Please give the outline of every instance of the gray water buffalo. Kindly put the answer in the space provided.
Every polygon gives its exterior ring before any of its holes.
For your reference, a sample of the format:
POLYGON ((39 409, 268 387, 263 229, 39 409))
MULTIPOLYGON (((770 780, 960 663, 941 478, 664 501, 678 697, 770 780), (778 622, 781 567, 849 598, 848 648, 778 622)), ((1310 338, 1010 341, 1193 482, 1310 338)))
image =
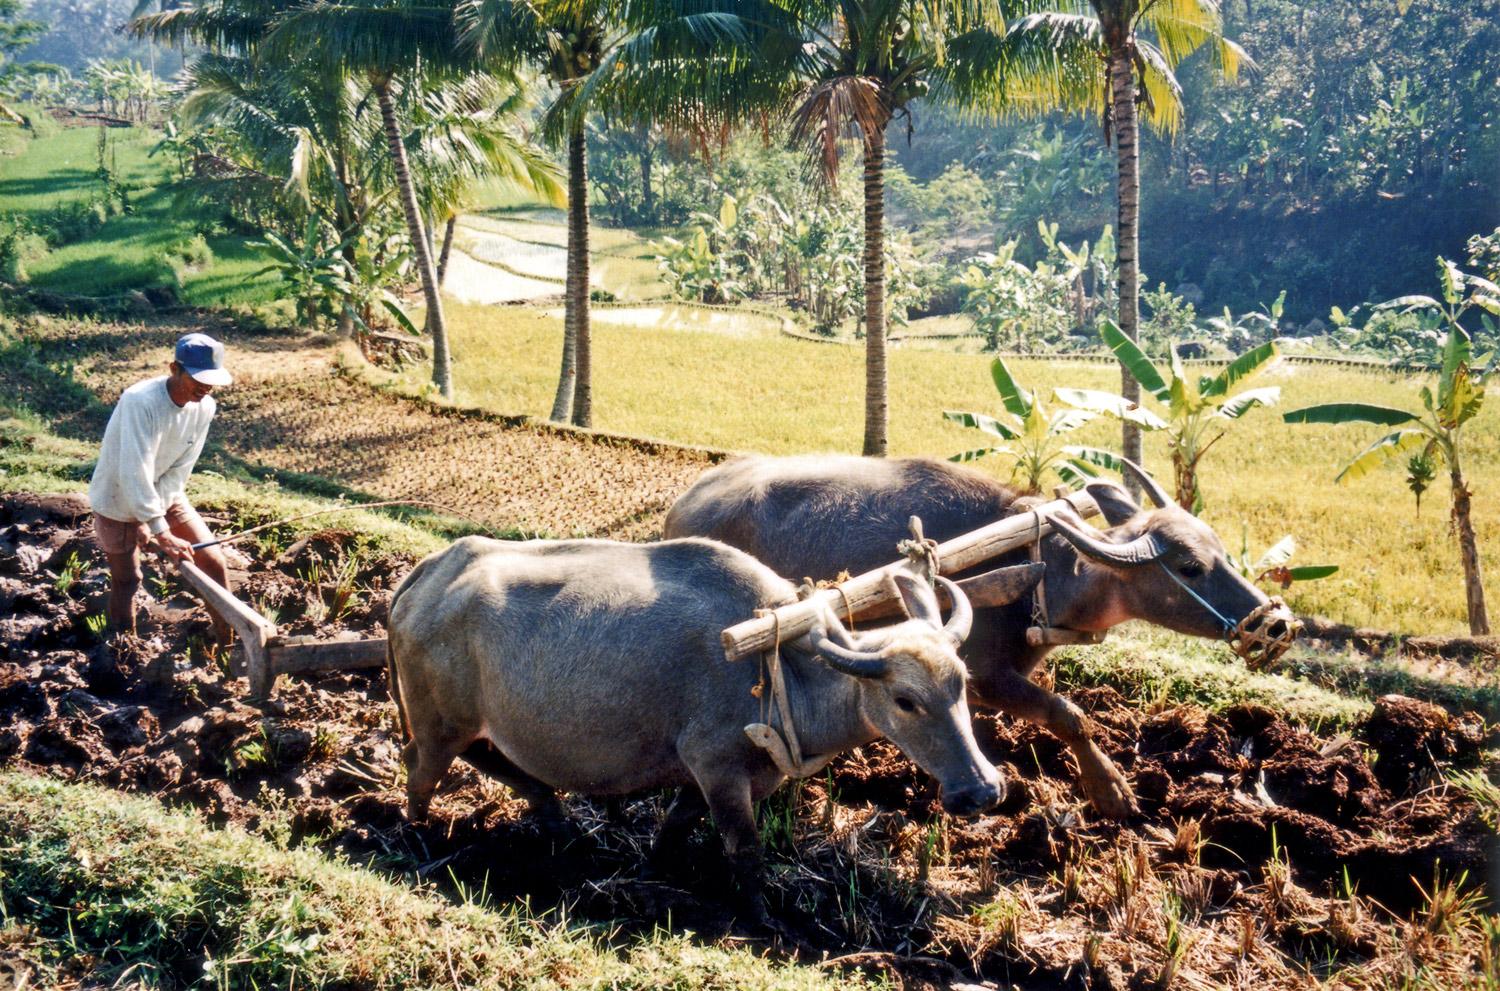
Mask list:
MULTIPOLYGON (((503 781, 545 816, 560 817, 557 789, 600 797, 682 785, 655 846, 679 844, 705 810, 711 813, 729 857, 753 892, 758 874, 759 850, 752 804, 778 787, 787 777, 746 732, 751 723, 785 731, 758 661, 726 662, 720 632, 763 608, 795 598, 795 587, 741 551, 701 538, 637 545, 591 540, 511 543, 470 536, 421 561, 394 592, 389 621, 389 679, 409 742, 404 749, 410 819, 425 819, 434 790, 453 760, 460 756, 503 781)), ((1000 777, 975 744, 966 697, 967 672, 955 649, 969 632, 973 612, 961 590, 942 580, 955 605, 945 626, 935 593, 925 582, 902 575, 897 583, 911 620, 870 632, 852 635, 833 616, 780 651, 792 724, 810 766, 879 737, 888 737, 941 784, 943 806, 965 816, 990 808, 1004 797, 1000 777)))
MULTIPOLYGON (((664 526, 666 537, 707 536, 745 550, 782 575, 830 579, 845 571, 856 574, 890 562, 892 545, 905 535, 909 516, 920 516, 928 536, 943 541, 1042 503, 990 478, 947 462, 925 459, 870 459, 835 455, 785 458, 747 457, 710 469, 671 507, 664 526)), ((1283 633, 1294 618, 1233 569, 1218 538, 1206 524, 1177 507, 1155 481, 1131 464, 1130 469, 1157 508, 1145 511, 1117 484, 1098 481, 1087 486, 1110 527, 1101 533, 1072 513, 1053 518, 1055 533, 1042 541, 1045 598, 1050 626, 1098 633, 1133 617, 1196 636, 1226 638, 1259 608, 1252 624, 1283 633)), ((1030 681, 1030 675, 1052 647, 1028 643, 1027 630, 1033 623, 1031 595, 999 608, 977 608, 973 632, 963 651, 971 670, 970 690, 976 703, 1041 724, 1065 742, 1077 757, 1084 791, 1101 814, 1120 818, 1136 809, 1129 783, 1095 743, 1089 719, 1074 704, 1030 681)), ((999 561, 1025 561, 1023 549, 999 561)))

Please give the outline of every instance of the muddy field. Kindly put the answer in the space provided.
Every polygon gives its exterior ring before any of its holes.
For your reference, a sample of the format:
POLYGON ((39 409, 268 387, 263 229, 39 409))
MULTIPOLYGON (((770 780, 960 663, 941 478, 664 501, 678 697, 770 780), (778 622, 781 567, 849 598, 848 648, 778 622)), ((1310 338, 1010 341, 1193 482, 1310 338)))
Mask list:
MULTIPOLYGON (((1048 733, 986 714, 977 720, 979 742, 1012 783, 999 814, 964 823, 942 816, 931 781, 881 743, 841 758, 826 776, 783 791, 763 806, 772 911, 790 930, 780 947, 810 962, 887 970, 906 988, 986 980, 1031 987, 1304 986, 1312 976, 1349 986, 1386 986, 1417 961, 1457 980, 1486 952, 1459 900, 1487 876, 1494 836, 1482 809, 1444 779, 1447 771, 1477 766, 1494 742, 1486 728, 1425 704, 1389 696, 1349 736, 1316 736, 1263 709, 1134 709, 1108 688, 1071 693, 1100 725, 1105 748, 1133 781, 1143 812, 1127 824, 1096 821, 1077 795, 1070 757, 1048 733)), ((746 932, 713 836, 703 828, 665 880, 636 880, 664 803, 660 795, 611 804, 572 799, 573 818, 562 834, 542 831, 503 788, 460 764, 435 802, 432 822, 417 828, 404 823, 394 718, 382 671, 280 681, 276 702, 264 710, 240 702, 245 685, 209 650, 207 618, 174 580, 148 567, 153 602, 139 638, 105 643, 97 631, 105 578, 91 545, 81 497, 0 497, 0 763, 152 794, 289 844, 312 843, 405 875, 569 911, 635 929, 663 924, 713 937, 746 932)), ((345 630, 380 636, 387 596, 411 562, 371 555, 350 532, 329 531, 287 546, 242 545, 239 592, 293 633, 345 630)))

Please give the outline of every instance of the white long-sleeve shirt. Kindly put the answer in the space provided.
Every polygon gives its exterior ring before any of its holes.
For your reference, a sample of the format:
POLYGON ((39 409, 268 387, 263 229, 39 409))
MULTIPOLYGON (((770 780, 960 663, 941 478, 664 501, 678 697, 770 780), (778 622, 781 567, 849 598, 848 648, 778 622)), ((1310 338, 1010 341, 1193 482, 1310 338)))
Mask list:
POLYGON ((165 517, 168 507, 184 497, 186 481, 203 448, 217 404, 212 396, 179 407, 168 395, 166 375, 133 384, 123 392, 108 422, 99 458, 89 489, 89 501, 94 512, 112 520, 144 522, 154 536, 169 528, 165 517))

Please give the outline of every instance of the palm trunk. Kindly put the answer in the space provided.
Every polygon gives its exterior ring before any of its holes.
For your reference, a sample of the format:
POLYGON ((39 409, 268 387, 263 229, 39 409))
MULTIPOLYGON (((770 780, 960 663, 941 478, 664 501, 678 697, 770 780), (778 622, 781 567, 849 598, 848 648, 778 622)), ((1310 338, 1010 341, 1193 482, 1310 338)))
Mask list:
POLYGON ((437 278, 439 289, 444 285, 453 243, 456 225, 456 214, 450 214, 446 222, 442 245, 437 265, 437 278))
POLYGON ((443 397, 451 399, 453 395, 451 364, 445 319, 434 266, 422 220, 408 163, 387 81, 381 81, 374 86, 395 171, 410 241, 418 268, 427 308, 427 325, 433 337, 433 380, 443 397))
POLYGON ((1460 469, 1454 468, 1450 474, 1452 493, 1452 515, 1459 542, 1465 581, 1467 614, 1471 635, 1488 635, 1490 631, 1485 600, 1481 565, 1477 540, 1471 518, 1471 494, 1460 469))
MULTIPOLYGON (((1118 279, 1119 301, 1118 323, 1122 332, 1133 341, 1137 340, 1139 316, 1138 291, 1139 278, 1138 269, 1139 165, 1137 112, 1131 50, 1128 44, 1111 48, 1109 65, 1112 98, 1111 109, 1118 164, 1118 279)), ((1124 457, 1141 464, 1141 433, 1135 424, 1123 422, 1122 451, 1124 457)), ((1139 384, 1122 363, 1121 370, 1121 395, 1137 405, 1141 399, 1139 384)), ((1140 493, 1133 479, 1127 473, 1126 482, 1132 494, 1138 497, 1140 493)))
MULTIPOLYGON (((581 131, 575 128, 569 137, 569 185, 567 231, 567 262, 565 284, 565 325, 561 368, 558 385, 549 419, 555 422, 571 422, 576 395, 577 368, 578 316, 587 309, 579 306, 578 280, 580 271, 578 243, 574 223, 575 210, 582 203, 586 212, 586 161, 575 155, 574 143, 583 144, 581 131)), ((584 303, 587 298, 586 241, 583 249, 584 303)), ((584 238, 587 233, 585 212, 584 238)))
POLYGON ((586 136, 581 122, 569 137, 569 226, 568 241, 569 263, 575 272, 573 288, 568 304, 574 312, 576 379, 573 398, 572 424, 582 427, 592 427, 591 376, 591 351, 588 207, 586 136))
MULTIPOLYGON (((347 270, 346 275, 350 280, 355 277, 357 261, 356 241, 361 223, 358 213, 346 195, 334 199, 335 216, 341 243, 340 253, 347 270)), ((342 150, 342 131, 335 116, 335 137, 334 170, 339 190, 347 189, 347 160, 342 150)), ((337 323, 337 333, 342 338, 352 338, 356 329, 348 298, 343 298, 341 302, 337 323)))
POLYGON ((881 457, 887 454, 887 431, 888 409, 885 328, 885 278, 883 224, 883 173, 885 144, 883 129, 870 129, 865 136, 864 149, 864 244, 866 363, 865 428, 863 447, 863 455, 881 457))
POLYGON ((656 223, 656 204, 652 181, 652 173, 654 161, 654 152, 650 144, 650 129, 642 127, 640 131, 642 144, 640 154, 640 170, 642 201, 642 219, 651 224, 656 223))

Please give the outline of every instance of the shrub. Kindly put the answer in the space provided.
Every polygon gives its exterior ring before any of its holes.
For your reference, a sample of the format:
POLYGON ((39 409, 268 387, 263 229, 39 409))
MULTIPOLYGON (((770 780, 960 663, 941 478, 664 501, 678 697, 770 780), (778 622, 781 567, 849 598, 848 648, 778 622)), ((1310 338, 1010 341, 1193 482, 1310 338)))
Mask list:
POLYGON ((0 218, 0 279, 17 284, 23 284, 29 280, 28 268, 46 256, 49 248, 45 239, 35 232, 27 221, 21 218, 0 218))
POLYGON ((185 263, 187 267, 193 270, 200 270, 206 267, 213 261, 214 255, 204 236, 200 233, 191 238, 174 245, 168 252, 185 263))

